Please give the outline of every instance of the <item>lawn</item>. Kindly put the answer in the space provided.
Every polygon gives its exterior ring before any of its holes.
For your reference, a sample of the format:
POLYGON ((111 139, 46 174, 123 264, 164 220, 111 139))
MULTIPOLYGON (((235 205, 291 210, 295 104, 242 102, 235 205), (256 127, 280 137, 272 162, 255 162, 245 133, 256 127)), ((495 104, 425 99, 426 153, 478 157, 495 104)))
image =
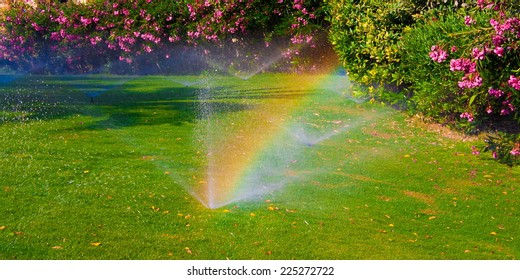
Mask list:
POLYGON ((2 77, 0 92, 0 259, 349 259, 517 259, 520 254, 519 180, 520 170, 496 163, 488 154, 473 155, 471 147, 482 143, 477 137, 469 138, 416 120, 391 108, 351 98, 333 85, 336 77, 260 74, 246 81, 230 76, 36 76, 2 77), (212 182, 218 182, 216 203, 209 203, 205 191, 212 182), (244 200, 233 200, 235 196, 254 192, 260 187, 268 186, 267 191, 244 200))

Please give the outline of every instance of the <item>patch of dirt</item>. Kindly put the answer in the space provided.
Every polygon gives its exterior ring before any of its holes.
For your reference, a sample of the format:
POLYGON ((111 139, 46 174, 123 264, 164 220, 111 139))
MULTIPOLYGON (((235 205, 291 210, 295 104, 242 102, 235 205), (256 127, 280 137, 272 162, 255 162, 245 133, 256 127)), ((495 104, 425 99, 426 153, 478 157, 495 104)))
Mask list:
POLYGON ((423 193, 411 191, 405 191, 402 193, 409 197, 416 199, 429 205, 433 205, 435 203, 435 199, 430 195, 425 194, 423 193))
POLYGON ((438 210, 437 210, 430 208, 426 208, 428 209, 423 209, 419 211, 422 213, 428 215, 439 215, 441 212, 438 210))
POLYGON ((367 182, 371 182, 381 184, 387 185, 390 184, 390 183, 383 181, 371 178, 371 177, 366 176, 358 174, 351 174, 343 172, 334 172, 333 174, 344 176, 355 180, 367 182))
POLYGON ((482 136, 476 135, 471 135, 465 134, 461 132, 456 131, 444 125, 436 123, 426 121, 418 116, 415 116, 407 120, 407 121, 410 126, 426 130, 426 131, 435 133, 442 137, 454 140, 463 141, 476 141, 482 138, 482 136))

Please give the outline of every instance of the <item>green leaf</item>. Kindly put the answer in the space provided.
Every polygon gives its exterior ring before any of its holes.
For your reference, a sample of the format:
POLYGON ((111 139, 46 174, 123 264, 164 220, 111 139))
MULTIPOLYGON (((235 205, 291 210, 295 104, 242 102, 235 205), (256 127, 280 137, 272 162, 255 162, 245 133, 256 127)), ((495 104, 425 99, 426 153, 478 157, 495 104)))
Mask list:
POLYGON ((471 106, 475 99, 477 95, 478 94, 476 94, 472 96, 469 101, 469 106, 471 106))

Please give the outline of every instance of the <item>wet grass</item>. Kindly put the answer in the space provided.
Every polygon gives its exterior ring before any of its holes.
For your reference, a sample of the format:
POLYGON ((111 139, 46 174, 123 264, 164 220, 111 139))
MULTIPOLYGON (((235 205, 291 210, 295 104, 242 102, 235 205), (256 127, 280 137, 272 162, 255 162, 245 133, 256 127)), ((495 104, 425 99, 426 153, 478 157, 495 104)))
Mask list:
POLYGON ((259 75, 245 81, 230 77, 213 77, 200 82, 201 77, 138 77, 102 76, 18 77, 2 84, 0 90, 0 222, 0 259, 517 259, 520 253, 520 219, 518 214, 520 169, 499 165, 486 155, 471 155, 471 146, 480 144, 475 140, 462 141, 414 124, 402 113, 377 105, 355 103, 341 95, 320 87, 323 77, 280 75, 259 75), (260 106, 268 102, 289 102, 297 98, 301 104, 283 121, 306 124, 318 134, 338 130, 326 139, 290 155, 284 187, 255 200, 237 202, 215 209, 207 209, 189 194, 188 189, 199 183, 205 169, 206 157, 199 125, 206 120, 199 110, 202 102, 213 102, 214 113, 238 123, 250 122, 260 106), (204 101, 197 93, 207 87, 213 89, 204 101))

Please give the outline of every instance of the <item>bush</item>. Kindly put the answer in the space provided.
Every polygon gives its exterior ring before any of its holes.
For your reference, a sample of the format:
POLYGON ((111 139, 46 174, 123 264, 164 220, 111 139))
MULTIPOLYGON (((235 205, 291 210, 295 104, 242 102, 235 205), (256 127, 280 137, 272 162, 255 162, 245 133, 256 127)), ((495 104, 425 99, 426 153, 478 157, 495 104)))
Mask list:
MULTIPOLYGON (((518 4, 503 2, 496 3, 481 0, 475 5, 446 13, 435 10, 428 12, 425 17, 404 34, 401 47, 401 63, 397 71, 398 77, 402 82, 409 83, 413 94, 410 102, 416 111, 435 120, 449 123, 468 132, 475 132, 481 129, 503 129, 498 124, 513 120, 516 127, 520 124, 520 115, 518 111, 520 103, 520 20, 517 16, 518 4)), ((492 151, 494 158, 511 165, 517 164, 519 155, 519 135, 512 133, 489 137, 485 150, 492 151)), ((514 130, 511 126, 504 130, 514 130)))
POLYGON ((415 12, 410 1, 392 1, 376 0, 372 1, 338 0, 330 0, 327 4, 331 26, 329 36, 332 43, 351 79, 364 84, 369 84, 388 80, 391 76, 395 63, 399 62, 397 43, 403 28, 412 24, 413 20, 412 16, 415 12))
POLYGON ((520 20, 512 15, 505 5, 494 5, 487 8, 477 6, 470 9, 463 9, 445 14, 439 14, 436 10, 429 14, 411 30, 405 33, 402 43, 401 52, 402 62, 398 72, 400 80, 410 84, 413 95, 411 102, 420 113, 441 120, 457 124, 469 131, 473 130, 489 120, 496 120, 502 117, 514 116, 518 120, 517 108, 520 89, 516 74, 520 69, 520 50, 518 44, 520 40, 520 20))
POLYGON ((454 124, 461 112, 466 111, 468 95, 461 94, 462 90, 457 85, 460 74, 449 72, 449 57, 459 57, 464 51, 459 47, 470 43, 470 38, 462 36, 450 36, 468 30, 456 12, 439 13, 434 10, 421 16, 417 24, 405 31, 399 46, 401 62, 397 68, 395 77, 399 83, 404 83, 410 85, 407 89, 410 93, 408 103, 410 112, 420 114, 435 121, 454 124), (437 54, 435 62, 428 54, 437 54))
POLYGON ((180 1, 169 0, 163 1, 141 0, 135 1, 118 0, 114 1, 93 1, 86 4, 60 4, 58 0, 45 4, 31 5, 18 0, 3 15, 0 28, 0 64, 12 66, 20 70, 36 72, 89 72, 108 65, 111 69, 124 68, 142 72, 151 66, 157 70, 166 69, 190 56, 188 49, 192 56, 239 54, 255 60, 260 52, 276 52, 288 60, 308 52, 315 52, 318 34, 323 24, 323 15, 320 1, 284 0, 272 0, 268 1, 254 0, 235 1, 231 0, 209 1, 184 0, 180 1))

